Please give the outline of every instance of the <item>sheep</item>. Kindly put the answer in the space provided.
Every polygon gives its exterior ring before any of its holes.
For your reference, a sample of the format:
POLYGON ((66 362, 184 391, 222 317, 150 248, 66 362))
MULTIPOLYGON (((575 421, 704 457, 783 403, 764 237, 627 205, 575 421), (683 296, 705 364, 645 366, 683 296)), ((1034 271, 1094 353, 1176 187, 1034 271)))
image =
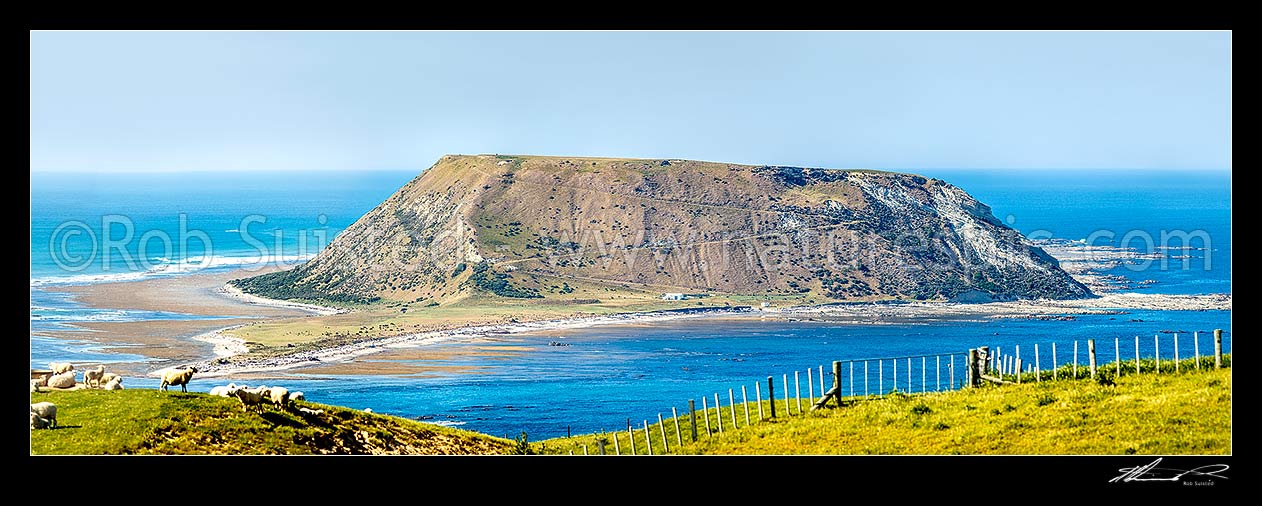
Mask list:
POLYGON ((41 402, 30 404, 30 409, 32 414, 36 415, 40 418, 46 419, 54 429, 57 425, 57 414, 56 405, 50 402, 41 402))
MULTIPOLYGON (((114 373, 106 373, 102 375, 99 383, 106 384, 112 381, 117 378, 121 383, 122 377, 114 373)), ((86 372, 85 374, 85 383, 86 381, 86 372)))
POLYGON ((51 376, 48 380, 48 386, 53 388, 66 389, 75 387, 76 381, 75 373, 72 369, 65 372, 51 376))
POLYGON ((187 385, 195 373, 198 372, 195 367, 190 367, 181 371, 169 371, 163 374, 160 389, 167 392, 167 387, 177 385, 181 386, 181 392, 187 392, 187 385))
POLYGON ((228 387, 222 386, 214 386, 207 394, 213 396, 227 397, 228 387))
POLYGON ((238 388, 232 392, 232 395, 238 398, 242 405, 244 411, 248 411, 249 406, 258 406, 259 413, 263 412, 264 392, 260 390, 253 390, 242 388, 238 388))
POLYGON ((30 388, 32 393, 38 392, 42 391, 39 389, 41 388, 40 381, 35 379, 31 379, 30 388))
POLYGON ((32 430, 37 429, 44 429, 49 427, 50 421, 37 415, 36 413, 32 412, 30 415, 30 425, 32 430))
POLYGON ((105 369, 104 365, 98 365, 97 368, 84 371, 84 384, 91 388, 94 384, 99 388, 102 384, 102 379, 105 369))
POLYGON ((37 378, 33 378, 31 382, 38 384, 38 386, 48 386, 48 381, 52 374, 48 375, 40 374, 37 378))
POLYGON ((115 378, 115 379, 107 383, 103 387, 103 389, 108 391, 121 390, 125 389, 121 383, 121 378, 115 378))
POLYGON ((311 409, 304 407, 297 407, 298 411, 304 414, 309 415, 320 415, 325 412, 321 409, 311 409))
POLYGON ((289 396, 289 401, 305 401, 305 397, 304 392, 298 391, 296 392, 292 392, 289 396))
POLYGON ((289 393, 287 389, 283 387, 272 387, 264 391, 268 398, 273 402, 282 410, 286 409, 289 399, 289 393))
POLYGON ((51 371, 55 374, 61 374, 70 371, 74 370, 73 364, 66 362, 53 362, 49 364, 51 371))

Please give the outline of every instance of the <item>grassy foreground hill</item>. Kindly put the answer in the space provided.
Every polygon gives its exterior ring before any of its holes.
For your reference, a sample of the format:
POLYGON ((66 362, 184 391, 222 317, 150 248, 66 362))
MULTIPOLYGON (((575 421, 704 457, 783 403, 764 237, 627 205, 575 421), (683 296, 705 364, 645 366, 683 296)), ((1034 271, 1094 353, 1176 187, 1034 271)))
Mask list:
POLYGON ((324 409, 323 415, 306 415, 269 409, 262 414, 243 412, 238 400, 199 393, 160 392, 156 390, 137 389, 118 391, 88 390, 32 393, 32 402, 48 401, 57 405, 59 429, 31 431, 31 455, 195 454, 507 454, 513 442, 501 438, 384 415, 306 402, 298 404, 314 409, 324 409))
MULTIPOLYGON (((1116 386, 1103 386, 1089 379, 1050 381, 927 394, 901 395, 855 402, 846 407, 783 417, 783 402, 778 400, 779 418, 759 423, 755 405, 750 402, 753 424, 744 427, 743 407, 737 404, 738 429, 733 430, 727 405, 722 412, 726 432, 707 437, 702 414, 698 412, 699 440, 690 442, 688 415, 680 413, 684 445, 678 447, 672 419, 665 422, 671 454, 735 454, 750 455, 811 454, 943 455, 958 454, 1022 455, 1169 454, 1232 454, 1231 370, 1227 369, 1177 374, 1125 375, 1116 379, 1116 386)), ((614 454, 613 434, 550 439, 532 445, 535 452, 582 455, 584 444, 590 453, 597 453, 597 440, 604 437, 608 454, 614 454)), ((660 427, 650 424, 654 454, 662 454, 660 427)), ((642 429, 636 429, 636 452, 642 456, 647 452, 642 429)), ((617 435, 622 455, 631 454, 625 429, 617 435)), ((709 413, 712 427, 717 427, 713 407, 709 413)))

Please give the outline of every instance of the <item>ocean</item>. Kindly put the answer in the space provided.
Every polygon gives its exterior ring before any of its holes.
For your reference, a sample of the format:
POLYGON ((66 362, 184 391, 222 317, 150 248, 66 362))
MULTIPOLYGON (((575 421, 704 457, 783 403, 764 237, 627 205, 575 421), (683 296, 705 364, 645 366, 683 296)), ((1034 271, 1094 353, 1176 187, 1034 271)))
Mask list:
MULTIPOLYGON (((780 390, 780 376, 841 360, 935 354, 956 354, 975 346, 1022 347, 1024 355, 1036 342, 1046 350, 1057 342, 1061 364, 1070 361, 1073 341, 1098 340, 1103 361, 1112 360, 1114 338, 1120 339, 1123 360, 1134 355, 1134 336, 1140 336, 1141 355, 1152 356, 1154 333, 1161 336, 1162 357, 1169 357, 1174 331, 1180 331, 1180 356, 1192 356, 1191 332, 1200 331, 1200 353, 1213 349, 1206 331, 1224 329, 1224 346, 1230 352, 1230 311, 1130 311, 1123 315, 1084 315, 1073 321, 1012 320, 948 321, 888 325, 696 319, 495 337, 485 346, 495 355, 426 363, 460 368, 462 372, 409 376, 301 376, 281 382, 313 400, 448 424, 501 436, 527 432, 533 440, 565 434, 618 429, 686 406, 687 400, 718 393, 726 405, 728 388, 739 398, 742 384, 752 398, 754 382, 773 375, 780 390), (554 340, 571 346, 548 346, 554 340)), ((266 258, 291 263, 309 258, 341 231, 416 175, 410 172, 345 172, 308 174, 267 172, 214 174, 31 174, 31 364, 42 367, 53 359, 86 362, 136 361, 138 356, 104 351, 89 342, 50 338, 44 333, 87 321, 138 321, 192 318, 176 313, 88 308, 41 287, 179 275, 198 267, 225 269, 266 258)), ((1077 240, 1091 238, 1094 244, 1150 249, 1165 246, 1189 258, 1117 267, 1106 273, 1149 282, 1134 291, 1173 294, 1231 293, 1231 180, 1228 172, 927 170, 918 172, 956 184, 992 207, 995 216, 1029 236, 1077 240), (1191 238, 1192 249, 1182 249, 1182 238, 1191 238)), ((912 390, 953 387, 963 380, 957 361, 954 382, 926 358, 927 372, 913 362, 912 390)), ((869 388, 893 386, 890 365, 878 380, 875 361, 870 363, 869 388)), ((129 387, 156 386, 150 378, 127 378, 129 387)), ((224 381, 193 382, 192 390, 204 391, 224 381)))

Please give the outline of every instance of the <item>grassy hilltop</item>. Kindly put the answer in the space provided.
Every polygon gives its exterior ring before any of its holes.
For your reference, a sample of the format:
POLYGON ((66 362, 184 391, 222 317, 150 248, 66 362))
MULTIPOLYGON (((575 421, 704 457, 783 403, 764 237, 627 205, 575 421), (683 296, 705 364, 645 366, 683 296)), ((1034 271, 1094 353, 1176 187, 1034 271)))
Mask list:
POLYGON ((32 393, 32 402, 52 401, 58 408, 59 429, 31 431, 31 455, 180 454, 499 454, 508 452, 513 442, 496 437, 389 416, 306 402, 297 403, 308 408, 325 410, 323 415, 304 415, 270 408, 262 414, 243 411, 238 400, 199 393, 162 392, 155 390, 136 389, 118 391, 86 390, 32 393))

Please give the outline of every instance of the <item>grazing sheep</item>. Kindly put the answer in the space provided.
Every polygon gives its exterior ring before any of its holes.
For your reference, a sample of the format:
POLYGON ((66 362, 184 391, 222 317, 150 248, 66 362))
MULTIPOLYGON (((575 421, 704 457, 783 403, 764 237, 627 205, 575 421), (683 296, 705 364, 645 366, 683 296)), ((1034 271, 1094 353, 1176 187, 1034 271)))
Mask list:
POLYGON ((303 392, 299 391, 297 392, 292 392, 289 397, 289 401, 305 401, 305 396, 303 392))
POLYGON ((55 404, 48 402, 41 402, 30 404, 31 413, 48 421, 51 427, 55 428, 57 424, 57 412, 55 404))
POLYGON ((84 370, 84 384, 90 388, 94 385, 98 387, 102 385, 102 378, 104 375, 104 365, 98 365, 98 367, 94 369, 84 370))
POLYGON ((36 392, 40 392, 41 382, 38 380, 32 379, 30 385, 30 390, 32 393, 36 392))
POLYGON ((48 380, 48 387, 63 389, 69 388, 73 388, 76 384, 75 372, 72 370, 51 376, 48 380))
POLYGON ((54 362, 49 364, 51 371, 55 374, 61 374, 70 371, 74 370, 73 364, 66 362, 54 362))
POLYGON ((247 411, 250 406, 257 406, 260 413, 263 411, 263 405, 265 397, 264 392, 260 390, 253 390, 242 388, 238 388, 231 393, 242 403, 243 411, 247 411))
POLYGON ((167 387, 177 385, 181 386, 181 392, 187 392, 187 385, 195 373, 198 372, 196 368, 190 367, 180 371, 169 371, 163 374, 162 380, 160 386, 161 391, 167 391, 167 387))
POLYGON ((287 389, 283 387, 272 387, 264 391, 268 398, 282 410, 285 410, 289 401, 289 393, 287 389))
POLYGON ((42 374, 38 377, 32 379, 32 382, 38 384, 38 386, 48 386, 48 381, 51 375, 44 375, 42 374))
MULTIPOLYGON (((114 373, 106 373, 101 376, 100 383, 105 384, 110 382, 117 378, 120 383, 122 377, 114 373)), ((86 372, 85 374, 85 383, 86 381, 86 372)))
POLYGON ((125 389, 121 383, 121 378, 115 378, 115 379, 107 383, 103 387, 103 389, 108 391, 121 390, 125 389))
POLYGON ((32 430, 37 429, 44 429, 50 427, 50 421, 37 415, 36 413, 32 412, 30 415, 30 424, 32 430))

